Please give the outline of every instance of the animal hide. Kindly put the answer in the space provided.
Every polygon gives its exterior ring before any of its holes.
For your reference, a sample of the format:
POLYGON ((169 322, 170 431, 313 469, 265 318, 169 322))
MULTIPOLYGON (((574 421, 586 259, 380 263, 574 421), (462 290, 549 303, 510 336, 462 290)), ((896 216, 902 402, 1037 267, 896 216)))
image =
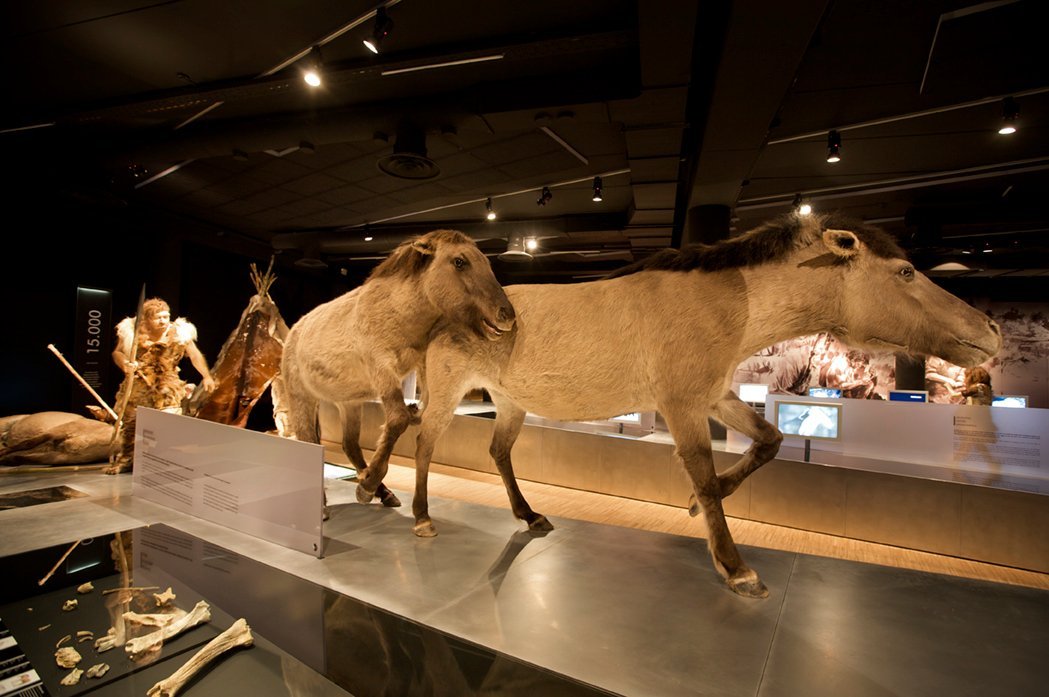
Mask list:
POLYGON ((289 330, 268 292, 269 288, 276 279, 272 274, 272 261, 269 270, 261 276, 252 264, 252 276, 257 292, 250 300, 237 326, 223 346, 211 371, 216 387, 209 394, 199 384, 188 401, 184 414, 224 424, 244 427, 251 410, 278 373, 285 339, 289 330))
POLYGON ((0 418, 0 465, 60 465, 101 463, 107 460, 111 440, 113 436, 113 425, 71 413, 50 411, 0 418))

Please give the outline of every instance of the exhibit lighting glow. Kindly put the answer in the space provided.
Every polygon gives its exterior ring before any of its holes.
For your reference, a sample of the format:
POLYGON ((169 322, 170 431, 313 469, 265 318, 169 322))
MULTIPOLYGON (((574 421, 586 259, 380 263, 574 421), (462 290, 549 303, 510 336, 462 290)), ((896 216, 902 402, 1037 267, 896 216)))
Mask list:
POLYGON ((1003 135, 1009 135, 1017 132, 1016 123, 1019 116, 1019 107, 1015 100, 1011 97, 1007 97, 1003 99, 1002 108, 1002 124, 997 133, 1003 135))
POLYGON ((528 237, 525 242, 525 246, 528 251, 535 251, 538 247, 538 243, 535 237, 528 237))
POLYGON ((372 53, 379 54, 383 42, 389 34, 393 27, 393 23, 386 11, 385 7, 380 7, 376 9, 375 21, 371 36, 363 41, 364 44, 372 53))
POLYGON ((321 66, 322 62, 319 48, 315 46, 311 51, 306 61, 303 74, 303 78, 307 85, 314 88, 319 87, 322 83, 321 74, 321 66))
POLYGON ((812 209, 811 205, 807 203, 804 203, 799 206, 798 211, 799 215, 806 216, 810 215, 812 213, 812 209))
POLYGON ((600 176, 595 176, 593 182, 593 193, 592 200, 596 202, 601 202, 603 198, 602 180, 600 176))
POLYGON ((840 161, 841 136, 836 130, 831 130, 828 134, 827 156, 826 161, 829 163, 836 163, 840 161))
POLYGON ((373 240, 374 238, 371 236, 366 236, 365 238, 364 236, 364 241, 369 242, 373 240))
POLYGON ((487 209, 486 219, 490 221, 495 220, 497 216, 494 210, 492 204, 492 200, 490 196, 486 201, 486 211, 487 209))
POLYGON ((792 208, 797 215, 802 216, 809 216, 812 212, 812 206, 803 200, 800 193, 795 195, 792 204, 792 208))

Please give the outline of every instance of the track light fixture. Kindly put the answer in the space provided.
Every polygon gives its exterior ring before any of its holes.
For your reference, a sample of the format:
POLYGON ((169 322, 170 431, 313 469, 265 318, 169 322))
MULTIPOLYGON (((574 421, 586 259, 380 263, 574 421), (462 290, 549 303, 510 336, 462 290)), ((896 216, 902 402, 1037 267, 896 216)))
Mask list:
POLYGON ((600 176, 595 176, 593 180, 593 193, 592 200, 596 202, 601 202, 603 199, 602 184, 602 180, 600 176))
POLYGON ((827 154, 826 161, 829 163, 834 163, 839 162, 841 158, 840 156, 841 138, 837 130, 831 130, 828 134, 827 154))
POLYGON ((538 240, 534 237, 526 237, 525 240, 525 249, 529 252, 533 252, 537 250, 538 246, 538 240))
POLYGON ((540 194, 536 201, 536 206, 545 206, 553 197, 549 187, 545 186, 542 189, 540 194))
POLYGON ((487 209, 486 219, 490 221, 495 220, 497 216, 493 208, 491 196, 486 199, 486 211, 487 209))
POLYGON ((376 11, 375 20, 371 36, 363 41, 364 45, 372 52, 378 54, 380 50, 382 42, 389 34, 393 27, 393 23, 387 14, 385 6, 379 6, 376 11))
POLYGON ((1003 99, 1002 104, 1002 124, 997 133, 1003 135, 1009 135, 1016 132, 1016 122, 1018 119, 1020 111, 1017 103, 1013 97, 1009 96, 1003 99))
POLYGON ((792 209, 798 216, 809 216, 812 212, 812 206, 803 199, 800 193, 795 195, 792 204, 792 209))
POLYGON ((322 59, 319 47, 314 46, 308 56, 304 67, 303 78, 307 85, 314 88, 319 87, 322 83, 321 75, 322 63, 322 59))

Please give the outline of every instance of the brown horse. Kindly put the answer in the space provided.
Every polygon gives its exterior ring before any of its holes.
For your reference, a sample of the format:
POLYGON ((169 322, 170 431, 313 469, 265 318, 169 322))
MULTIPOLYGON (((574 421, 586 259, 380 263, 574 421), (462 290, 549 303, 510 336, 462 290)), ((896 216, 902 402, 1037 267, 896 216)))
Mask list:
POLYGON ((664 251, 600 281, 569 285, 524 285, 505 288, 517 312, 517 326, 507 342, 485 343, 448 333, 434 338, 426 357, 428 397, 416 450, 415 534, 436 535, 428 514, 426 480, 434 443, 450 422, 454 408, 467 388, 484 387, 492 394, 498 413, 490 450, 506 487, 514 514, 535 530, 551 529, 545 517, 532 511, 516 484, 509 455, 527 411, 558 420, 592 420, 629 412, 658 410, 665 418, 676 443, 675 455, 689 475, 695 494, 691 514, 705 513, 714 565, 733 590, 745 596, 765 597, 767 589, 736 549, 725 520, 721 500, 777 452, 783 436, 729 390, 733 368, 758 349, 792 337, 829 332, 851 344, 874 349, 937 355, 959 365, 976 365, 998 352, 1002 337, 993 321, 918 274, 892 239, 878 229, 825 219, 789 216, 717 245, 664 251), (713 466, 708 416, 752 438, 754 443, 732 468, 718 476, 713 466))
POLYGON ((435 325, 494 342, 514 327, 515 312, 493 273, 489 261, 470 238, 458 231, 437 230, 402 244, 374 270, 363 285, 307 313, 289 330, 280 364, 291 433, 300 440, 319 443, 317 412, 320 401, 336 404, 343 421, 343 451, 359 471, 358 500, 366 504, 377 492, 386 505, 399 505, 392 493, 381 486, 393 445, 410 423, 418 421, 418 415, 405 404, 401 385, 405 375, 420 366, 435 325), (358 441, 362 402, 379 396, 387 418, 371 464, 366 463, 358 441))

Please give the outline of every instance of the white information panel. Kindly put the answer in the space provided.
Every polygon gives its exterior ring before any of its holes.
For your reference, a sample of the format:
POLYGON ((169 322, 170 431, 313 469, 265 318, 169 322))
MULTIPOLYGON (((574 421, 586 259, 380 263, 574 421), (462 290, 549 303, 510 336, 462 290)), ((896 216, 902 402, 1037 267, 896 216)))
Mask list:
POLYGON ((323 447, 194 418, 139 407, 137 414, 133 476, 133 494, 172 508, 281 545, 321 557, 323 494, 323 447))
MULTIPOLYGON (((811 450, 843 455, 833 463, 848 467, 848 457, 866 458, 875 461, 891 461, 948 468, 957 473, 967 472, 987 475, 981 482, 991 486, 1044 491, 1049 487, 1049 449, 1049 409, 1003 409, 981 406, 905 403, 874 400, 839 399, 832 402, 843 406, 839 441, 810 441, 811 450)), ((765 414, 768 421, 775 419, 777 401, 820 404, 828 401, 791 395, 771 394, 767 400, 765 414)), ((731 449, 741 451, 751 441, 730 430, 727 441, 731 449)), ((804 443, 803 438, 786 435, 783 445, 797 447, 804 443)))

